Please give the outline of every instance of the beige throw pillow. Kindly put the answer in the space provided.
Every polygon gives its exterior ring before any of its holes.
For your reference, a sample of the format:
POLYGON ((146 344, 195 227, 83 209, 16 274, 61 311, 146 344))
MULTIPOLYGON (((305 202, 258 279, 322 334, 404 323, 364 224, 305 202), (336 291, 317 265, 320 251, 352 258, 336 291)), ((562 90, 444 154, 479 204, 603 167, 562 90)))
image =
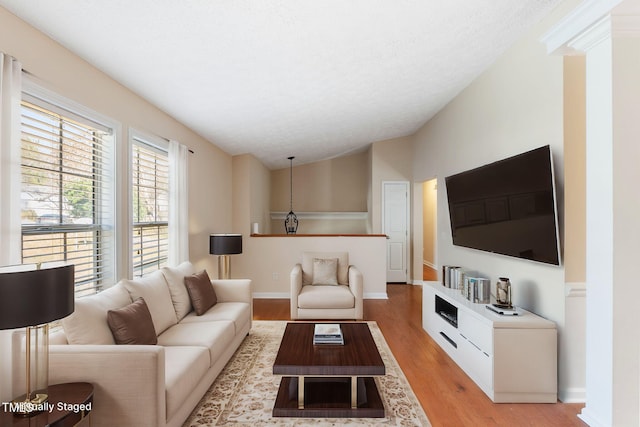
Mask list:
POLYGON ((80 345, 100 344, 109 345, 115 344, 114 339, 107 322, 107 311, 120 308, 132 303, 132 300, 128 292, 121 282, 116 285, 106 289, 94 295, 82 297, 75 300, 75 309, 73 313, 62 320, 62 325, 69 344, 80 345))
POLYGON ((122 282, 127 289, 133 301, 143 297, 150 311, 156 333, 160 334, 173 325, 177 324, 177 319, 173 304, 171 299, 171 295, 165 278, 161 271, 157 270, 149 274, 134 280, 128 280, 124 279, 122 282))
POLYGON ((150 312, 143 298, 140 298, 132 303, 122 308, 114 310, 109 310, 107 314, 107 320, 116 344, 131 345, 153 345, 157 344, 157 338, 150 312))
POLYGON ((325 259, 321 258, 314 258, 313 263, 313 272, 312 285, 338 285, 337 275, 338 259, 336 258, 325 259))
POLYGON ((182 263, 176 267, 163 267, 161 270, 167 282, 171 297, 178 321, 182 320, 192 309, 191 301, 187 290, 184 283, 184 277, 194 274, 196 271, 193 265, 188 261, 182 263))

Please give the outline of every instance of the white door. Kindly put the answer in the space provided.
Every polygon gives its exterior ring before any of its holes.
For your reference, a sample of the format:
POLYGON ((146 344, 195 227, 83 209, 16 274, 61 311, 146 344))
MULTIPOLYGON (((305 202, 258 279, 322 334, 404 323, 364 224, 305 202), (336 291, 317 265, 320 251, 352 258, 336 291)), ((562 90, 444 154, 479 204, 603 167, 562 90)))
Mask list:
POLYGON ((408 275, 409 229, 409 214, 410 210, 409 187, 409 182, 405 181, 397 182, 383 182, 382 201, 383 208, 382 213, 383 233, 387 235, 387 283, 407 283, 408 275))

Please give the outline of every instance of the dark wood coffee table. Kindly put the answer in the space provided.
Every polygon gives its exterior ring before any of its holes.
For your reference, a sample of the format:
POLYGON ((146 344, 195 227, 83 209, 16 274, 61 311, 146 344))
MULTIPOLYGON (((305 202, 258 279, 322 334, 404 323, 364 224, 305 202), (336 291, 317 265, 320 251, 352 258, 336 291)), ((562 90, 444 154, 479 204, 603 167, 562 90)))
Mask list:
POLYGON ((274 417, 380 418, 384 417, 384 407, 373 377, 385 375, 385 367, 367 323, 342 323, 341 327, 344 338, 344 345, 313 345, 314 323, 288 323, 277 355, 273 367, 273 374, 283 375, 273 411, 274 417))

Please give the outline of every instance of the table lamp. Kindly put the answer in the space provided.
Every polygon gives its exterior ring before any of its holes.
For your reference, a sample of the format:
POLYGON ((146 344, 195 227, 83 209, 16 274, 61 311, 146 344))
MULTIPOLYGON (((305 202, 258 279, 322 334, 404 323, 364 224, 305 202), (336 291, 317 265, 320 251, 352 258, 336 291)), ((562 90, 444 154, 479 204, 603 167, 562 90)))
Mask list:
POLYGON ((218 255, 218 277, 221 279, 230 279, 230 260, 228 255, 237 254, 242 254, 242 234, 210 234, 210 254, 218 255))
POLYGON ((29 416, 45 409, 44 403, 48 400, 48 342, 49 322, 66 317, 74 311, 74 266, 51 263, 13 266, 9 267, 0 267, 0 330, 26 327, 25 355, 26 395, 15 400, 18 408, 17 414, 29 416))

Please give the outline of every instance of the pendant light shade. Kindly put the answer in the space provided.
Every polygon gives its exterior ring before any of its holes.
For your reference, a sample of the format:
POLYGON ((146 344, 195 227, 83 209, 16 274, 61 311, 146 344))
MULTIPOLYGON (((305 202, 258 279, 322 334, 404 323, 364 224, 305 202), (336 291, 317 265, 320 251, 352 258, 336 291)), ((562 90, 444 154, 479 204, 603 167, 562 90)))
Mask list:
POLYGON ((287 215, 285 221, 285 226, 286 234, 296 234, 298 226, 298 221, 297 217, 293 211, 292 204, 292 199, 293 195, 292 188, 292 162, 295 157, 287 157, 290 161, 290 211, 287 215))

